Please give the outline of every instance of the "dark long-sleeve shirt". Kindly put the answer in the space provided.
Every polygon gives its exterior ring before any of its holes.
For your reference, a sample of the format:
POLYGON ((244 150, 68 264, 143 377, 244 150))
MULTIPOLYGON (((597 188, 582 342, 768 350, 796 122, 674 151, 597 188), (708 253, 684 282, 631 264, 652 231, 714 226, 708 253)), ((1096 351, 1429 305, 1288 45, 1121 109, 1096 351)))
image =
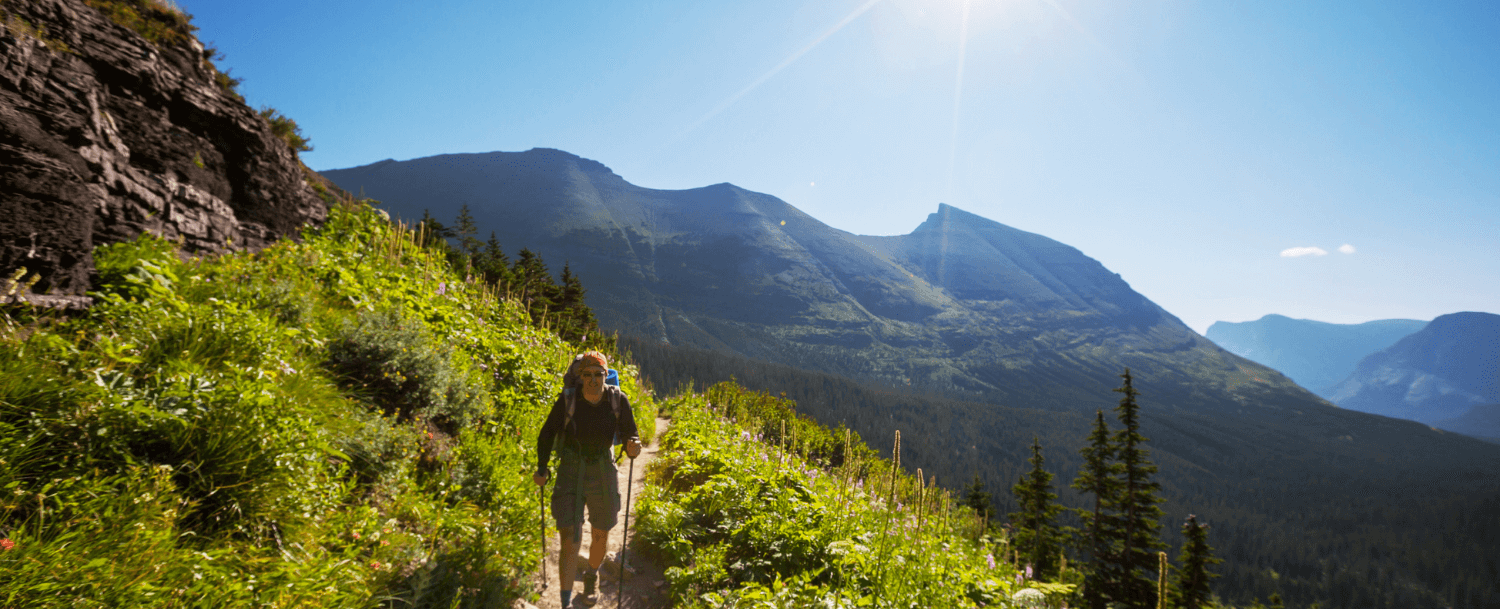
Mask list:
POLYGON ((593 404, 584 399, 581 391, 577 391, 573 399, 575 403, 572 424, 564 428, 564 420, 566 416, 566 398, 559 396, 540 431, 537 440, 537 474, 545 475, 555 439, 561 433, 566 444, 576 449, 583 455, 606 455, 616 439, 623 441, 638 438, 638 430, 627 396, 616 387, 606 386, 599 402, 593 404), (611 407, 612 392, 618 403, 618 414, 611 407))

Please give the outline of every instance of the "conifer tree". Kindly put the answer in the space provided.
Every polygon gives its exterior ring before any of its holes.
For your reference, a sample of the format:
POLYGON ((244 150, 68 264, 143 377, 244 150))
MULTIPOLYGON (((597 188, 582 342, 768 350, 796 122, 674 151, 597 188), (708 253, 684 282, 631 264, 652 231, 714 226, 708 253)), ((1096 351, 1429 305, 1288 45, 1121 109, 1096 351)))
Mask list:
POLYGON ((560 279, 561 283, 558 302, 560 320, 558 326, 561 334, 570 341, 580 341, 591 335, 599 334, 596 319, 591 309, 584 302, 585 289, 577 276, 572 273, 569 264, 565 263, 560 279))
POLYGON ((558 290, 545 264, 538 255, 526 248, 522 248, 512 268, 512 276, 518 285, 518 296, 527 307, 534 324, 540 324, 543 320, 548 318, 555 305, 558 290))
POLYGON ((422 218, 417 227, 419 242, 424 247, 436 247, 446 253, 451 249, 446 240, 454 235, 452 231, 432 216, 429 210, 424 209, 422 218))
POLYGON ((478 256, 480 252, 481 243, 476 237, 478 229, 467 204, 461 205, 452 234, 459 240, 459 250, 472 260, 478 256))
POLYGON ((1122 533, 1118 562, 1123 571, 1120 579, 1109 593, 1112 599, 1133 606, 1156 606, 1157 560, 1156 551, 1166 548, 1159 538, 1160 520, 1163 514, 1158 504, 1164 500, 1159 497, 1160 484, 1151 479, 1158 468, 1148 460, 1149 452, 1143 445, 1149 440, 1140 434, 1139 407, 1135 398, 1140 394, 1133 388, 1131 375, 1128 367, 1121 376, 1124 380, 1122 386, 1114 391, 1124 394, 1116 410, 1118 419, 1124 427, 1116 433, 1113 442, 1120 467, 1120 491, 1117 509, 1122 533))
POLYGON ((1208 606, 1211 594, 1210 580, 1220 576, 1208 571, 1208 567, 1213 564, 1221 563, 1222 559, 1212 556, 1212 547, 1207 544, 1207 525, 1197 523, 1195 515, 1189 515, 1182 528, 1185 540, 1179 557, 1180 567, 1177 581, 1174 592, 1174 605, 1182 609, 1197 609, 1208 606))
POLYGON ((993 515, 993 510, 991 504, 991 494, 984 489, 984 484, 976 473, 971 484, 964 491, 964 504, 972 510, 984 520, 989 521, 993 515))
POLYGON ((1052 490, 1053 474, 1043 468, 1044 461, 1038 437, 1034 436, 1030 462, 1034 466, 1030 472, 1022 475, 1012 490, 1022 511, 1008 515, 1016 527, 1015 547, 1023 562, 1032 566, 1038 579, 1049 580, 1057 575, 1062 542, 1065 534, 1057 527, 1056 520, 1063 507, 1056 503, 1057 496, 1052 490))
POLYGON ((1080 450, 1084 462, 1071 488, 1094 495, 1093 510, 1077 510, 1084 525, 1081 550, 1090 557, 1085 567, 1084 604, 1090 609, 1103 609, 1112 589, 1121 578, 1117 546, 1121 531, 1115 511, 1119 503, 1121 486, 1119 478, 1120 464, 1115 462, 1116 448, 1101 409, 1096 414, 1096 422, 1087 446, 1080 450))
POLYGON ((503 251, 493 230, 480 256, 480 262, 476 265, 486 281, 494 285, 503 292, 509 290, 513 281, 510 269, 510 261, 503 251))

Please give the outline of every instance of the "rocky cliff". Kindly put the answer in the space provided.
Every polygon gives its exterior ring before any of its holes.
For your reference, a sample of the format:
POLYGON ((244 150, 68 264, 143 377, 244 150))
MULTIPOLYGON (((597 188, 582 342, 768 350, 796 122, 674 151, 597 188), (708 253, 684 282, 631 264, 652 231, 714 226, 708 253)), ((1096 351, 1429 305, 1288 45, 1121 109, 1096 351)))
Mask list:
POLYGON ((32 292, 56 296, 79 295, 89 288, 93 246, 128 239, 146 230, 180 240, 188 253, 259 247, 325 217, 326 205, 308 181, 320 179, 303 167, 290 145, 272 133, 270 124, 234 93, 230 79, 218 72, 203 45, 192 36, 187 16, 150 0, 0 0, 0 209, 0 270, 8 277, 21 266, 36 280, 32 292))

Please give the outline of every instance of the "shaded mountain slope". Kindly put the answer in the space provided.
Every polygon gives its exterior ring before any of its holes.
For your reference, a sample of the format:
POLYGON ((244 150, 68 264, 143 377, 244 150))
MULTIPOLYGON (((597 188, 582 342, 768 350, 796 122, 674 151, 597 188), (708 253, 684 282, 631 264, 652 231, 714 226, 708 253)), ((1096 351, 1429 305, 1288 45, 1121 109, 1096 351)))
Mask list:
POLYGON ((1458 417, 1435 421, 1434 426, 1441 428, 1455 431, 1494 442, 1500 443, 1500 403, 1473 406, 1465 414, 1458 417))
POLYGON ((1421 330, 1362 360, 1350 376, 1334 388, 1332 399, 1345 408, 1432 423, 1464 416, 1472 407, 1500 402, 1500 315, 1476 312, 1463 312, 1438 317, 1421 330))
POLYGON ((1423 328, 1428 322, 1417 320, 1395 319, 1371 321, 1359 324, 1337 324, 1293 318, 1272 314, 1250 322, 1216 322, 1207 329, 1206 337, 1222 347, 1238 355, 1280 371, 1299 384, 1325 398, 1330 397, 1335 386, 1353 372, 1360 360, 1423 328))
POLYGON ((527 247, 551 260, 565 260, 590 288, 589 301, 604 328, 683 345, 706 348, 886 384, 1023 407, 1088 410, 1106 404, 1119 369, 1131 365, 1144 389, 1197 408, 1237 408, 1265 390, 1309 406, 1321 402, 1278 373, 1220 349, 1130 288, 1124 280, 1075 248, 943 205, 909 236, 861 237, 829 227, 777 198, 724 184, 677 192, 633 186, 599 163, 556 150, 536 149, 527 152, 446 155, 323 172, 342 188, 376 197, 399 218, 416 219, 426 209, 439 219, 456 217, 459 206, 467 203, 483 233, 493 229, 504 247, 527 247))

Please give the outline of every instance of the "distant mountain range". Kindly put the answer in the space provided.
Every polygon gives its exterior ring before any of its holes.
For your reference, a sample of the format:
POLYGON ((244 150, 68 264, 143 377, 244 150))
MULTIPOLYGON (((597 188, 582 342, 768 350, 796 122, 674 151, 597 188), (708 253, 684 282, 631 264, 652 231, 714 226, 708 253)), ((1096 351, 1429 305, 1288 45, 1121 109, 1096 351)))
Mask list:
POLYGON ((1466 312, 1442 316, 1430 322, 1400 319, 1380 320, 1357 324, 1335 324, 1270 315, 1249 323, 1215 322, 1206 336, 1233 353, 1275 368, 1343 408, 1411 420, 1483 438, 1500 439, 1500 316, 1488 313, 1466 312))
POLYGON ((1500 429, 1469 428, 1471 424, 1482 426, 1490 406, 1500 403, 1500 315, 1477 312, 1464 312, 1440 316, 1419 331, 1402 339, 1390 347, 1364 358, 1351 375, 1333 389, 1332 399, 1341 406, 1361 411, 1414 420, 1464 433, 1470 432, 1491 437, 1500 436, 1500 429), (1465 418, 1476 407, 1484 407, 1474 414, 1472 422, 1465 418))
POLYGON ((885 237, 858 236, 830 227, 776 198, 725 184, 680 191, 653 190, 632 185, 599 163, 556 150, 536 149, 527 152, 448 155, 322 172, 341 187, 373 196, 398 217, 416 220, 425 210, 449 222, 468 203, 485 239, 492 229, 506 248, 528 247, 556 265, 565 260, 589 290, 588 300, 605 328, 679 345, 706 348, 882 384, 1019 407, 1090 411, 1112 405, 1120 371, 1131 366, 1142 388, 1164 402, 1196 408, 1239 408, 1272 394, 1313 408, 1323 402, 1281 374, 1221 349, 1132 289, 1121 277, 1073 247, 944 205, 908 235, 885 237))
POLYGON ((1399 340, 1423 328, 1427 321, 1400 319, 1377 320, 1359 324, 1336 324, 1271 314, 1254 321, 1236 323, 1219 321, 1208 327, 1206 337, 1230 352, 1278 370, 1299 384, 1325 398, 1331 397, 1334 387, 1351 374, 1361 359, 1394 344, 1399 340))

